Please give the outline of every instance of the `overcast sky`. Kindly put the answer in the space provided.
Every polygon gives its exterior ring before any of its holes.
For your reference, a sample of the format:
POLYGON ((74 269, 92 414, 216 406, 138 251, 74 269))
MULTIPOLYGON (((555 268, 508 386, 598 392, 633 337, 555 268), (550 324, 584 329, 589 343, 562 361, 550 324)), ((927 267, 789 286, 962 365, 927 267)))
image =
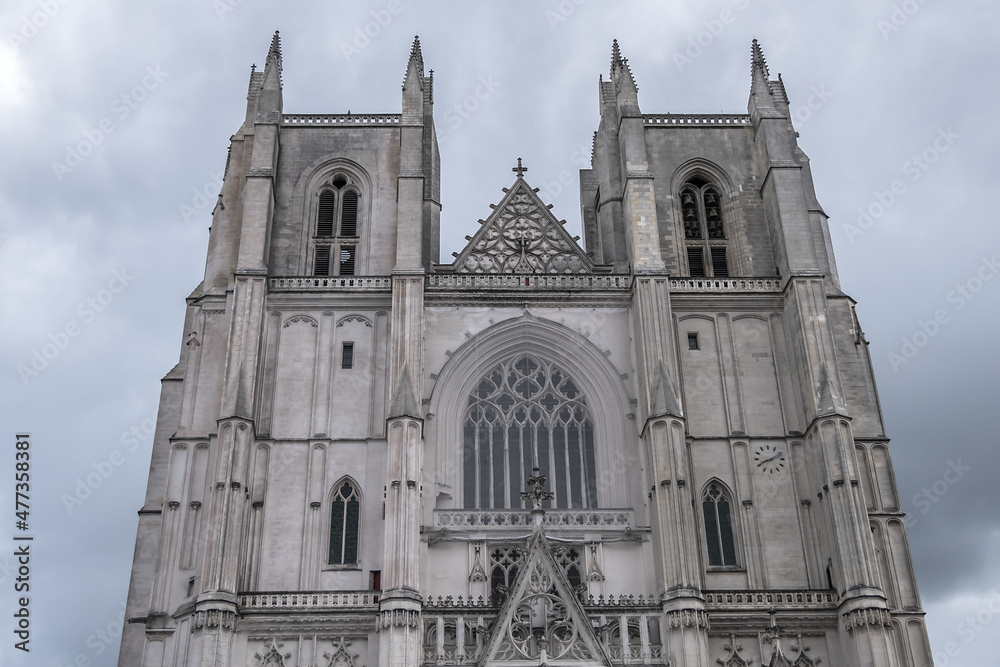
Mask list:
POLYGON ((148 470, 151 426, 162 376, 178 361, 185 298, 202 278, 211 211, 230 136, 242 123, 250 64, 263 65, 273 30, 281 28, 286 113, 400 112, 400 87, 413 34, 420 34, 426 66, 435 70, 435 109, 442 154, 442 260, 449 261, 514 178, 510 170, 519 156, 557 215, 579 229, 578 169, 586 164, 598 118, 598 75, 607 75, 612 39, 617 37, 638 82, 644 113, 745 113, 749 87, 749 46, 754 36, 762 42, 773 77, 781 72, 832 232, 844 290, 855 298, 873 358, 917 573, 937 666, 994 664, 1000 602, 1000 456, 992 420, 997 411, 999 268, 998 226, 990 204, 996 185, 1000 3, 968 0, 844 0, 824 3, 753 0, 691 2, 507 1, 503 2, 178 0, 170 3, 117 0, 5 0, 0 15, 0 425, 0 538, 0 665, 115 664, 136 528, 148 470), (32 433, 32 652, 29 659, 12 649, 13 437, 21 429, 32 433))

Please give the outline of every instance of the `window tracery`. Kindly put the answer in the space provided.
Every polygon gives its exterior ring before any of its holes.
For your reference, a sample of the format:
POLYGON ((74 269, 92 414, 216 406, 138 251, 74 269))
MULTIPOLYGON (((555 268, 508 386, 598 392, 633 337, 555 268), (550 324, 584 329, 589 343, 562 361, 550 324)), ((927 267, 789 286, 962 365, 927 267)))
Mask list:
POLYGON ((693 277, 729 277, 727 240, 725 226, 722 214, 722 197, 720 188, 699 176, 695 176, 687 181, 681 189, 680 195, 682 223, 689 275, 693 277))
POLYGON ((360 193, 356 184, 343 174, 337 174, 323 186, 319 193, 314 241, 313 275, 321 276, 332 275, 355 275, 356 263, 360 193))
POLYGON ((584 396, 570 376, 557 366, 530 354, 523 354, 496 365, 482 378, 469 397, 463 428, 464 460, 464 504, 467 509, 525 508, 520 495, 533 467, 537 466, 548 479, 555 499, 543 503, 546 508, 595 508, 597 503, 593 421, 584 396))
POLYGON ((360 512, 360 495, 355 484, 349 480, 344 480, 335 491, 331 505, 331 520, 328 565, 356 565, 359 561, 360 512))
POLYGON ((724 567, 737 565, 736 550, 732 512, 732 502, 731 497, 723 485, 717 482, 711 482, 704 490, 702 504, 706 535, 709 567, 724 567))

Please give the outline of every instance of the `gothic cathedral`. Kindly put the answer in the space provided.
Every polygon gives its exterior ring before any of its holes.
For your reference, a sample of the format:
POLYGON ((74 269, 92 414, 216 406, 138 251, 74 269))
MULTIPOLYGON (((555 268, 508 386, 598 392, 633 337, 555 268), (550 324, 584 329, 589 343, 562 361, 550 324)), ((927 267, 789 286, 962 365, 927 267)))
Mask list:
POLYGON ((120 659, 122 667, 418 667, 427 666, 930 667, 931 658, 867 347, 851 297, 841 291, 826 216, 815 195, 808 158, 798 146, 783 82, 770 77, 760 46, 754 41, 748 114, 675 115, 642 113, 632 72, 614 43, 609 78, 599 81, 600 118, 589 169, 580 170, 583 245, 549 211, 519 161, 508 185, 451 263, 439 263, 440 161, 433 115, 433 73, 426 75, 419 41, 413 43, 403 84, 401 113, 362 115, 288 114, 283 110, 280 41, 276 33, 262 71, 251 71, 245 120, 234 136, 213 218, 204 281, 189 295, 179 363, 164 378, 146 497, 139 523, 120 659))

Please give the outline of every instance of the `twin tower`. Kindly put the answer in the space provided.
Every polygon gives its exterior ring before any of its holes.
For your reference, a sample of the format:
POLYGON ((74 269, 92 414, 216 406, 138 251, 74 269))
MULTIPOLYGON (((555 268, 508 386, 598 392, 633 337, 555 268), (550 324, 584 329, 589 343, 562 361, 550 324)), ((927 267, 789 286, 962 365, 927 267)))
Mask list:
POLYGON ((808 158, 798 147, 783 83, 770 77, 760 46, 753 44, 748 114, 650 115, 640 110, 635 77, 614 43, 609 77, 598 82, 601 115, 590 167, 580 172, 583 245, 552 214, 519 165, 499 201, 487 207, 452 264, 440 263, 440 161, 433 115, 433 75, 426 75, 419 41, 414 41, 403 82, 401 114, 286 114, 282 101, 282 54, 276 33, 263 70, 251 72, 245 121, 233 135, 223 184, 213 216, 204 281, 188 297, 179 363, 164 377, 147 493, 141 511, 120 665, 170 667, 668 666, 923 667, 932 663, 868 352, 851 298, 840 290, 826 215, 815 197, 808 158))

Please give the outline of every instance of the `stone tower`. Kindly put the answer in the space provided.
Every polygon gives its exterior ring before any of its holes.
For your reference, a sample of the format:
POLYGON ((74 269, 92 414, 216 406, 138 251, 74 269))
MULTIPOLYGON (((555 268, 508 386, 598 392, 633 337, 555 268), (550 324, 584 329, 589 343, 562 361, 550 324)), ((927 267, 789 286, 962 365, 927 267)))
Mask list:
POLYGON ((783 82, 770 78, 761 48, 753 43, 749 114, 669 115, 642 113, 633 71, 614 43, 609 78, 599 80, 600 119, 590 168, 580 171, 583 247, 551 213, 517 161, 512 182, 451 264, 439 263, 440 163, 433 117, 433 73, 426 74, 419 41, 413 43, 402 88, 401 114, 296 115, 283 112, 280 41, 275 33, 263 72, 251 71, 246 118, 234 137, 213 219, 204 281, 189 296, 179 363, 164 378, 145 506, 141 510, 120 666, 418 667, 422 665, 565 665, 926 667, 931 660, 868 352, 851 298, 840 290, 825 213, 815 197, 808 159, 798 146, 783 82))

